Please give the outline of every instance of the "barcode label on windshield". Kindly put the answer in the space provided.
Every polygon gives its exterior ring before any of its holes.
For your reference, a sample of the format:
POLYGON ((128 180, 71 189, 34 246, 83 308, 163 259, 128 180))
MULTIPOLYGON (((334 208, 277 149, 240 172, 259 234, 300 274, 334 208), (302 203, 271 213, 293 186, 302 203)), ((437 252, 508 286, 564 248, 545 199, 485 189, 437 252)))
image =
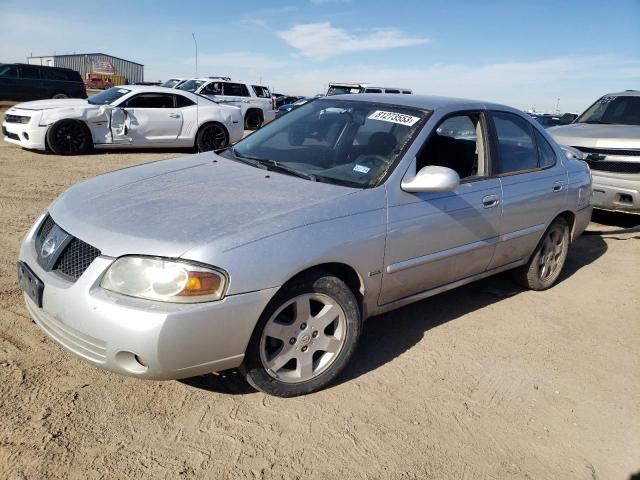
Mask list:
POLYGON ((421 119, 419 117, 412 116, 395 112, 381 111, 375 111, 367 118, 374 120, 384 121, 408 126, 412 126, 421 119))

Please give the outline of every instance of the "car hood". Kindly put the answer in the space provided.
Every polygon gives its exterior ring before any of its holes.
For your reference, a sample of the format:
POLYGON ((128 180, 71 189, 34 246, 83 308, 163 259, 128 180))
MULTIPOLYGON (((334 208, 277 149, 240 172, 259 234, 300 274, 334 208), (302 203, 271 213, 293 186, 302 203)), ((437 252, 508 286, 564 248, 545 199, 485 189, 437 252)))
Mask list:
POLYGON ((631 149, 640 148, 640 126, 626 125, 615 125, 574 123, 568 125, 549 128, 547 131, 558 143, 571 146, 594 148, 631 149))
POLYGON ((56 99, 40 100, 21 103, 14 106, 15 109, 32 110, 44 110, 58 108, 63 108, 83 106, 88 105, 87 99, 79 99, 73 98, 71 99, 56 99))
POLYGON ((180 158, 151 163, 106 174, 82 182, 72 187, 54 202, 49 211, 55 222, 66 231, 101 250, 102 254, 115 257, 127 254, 140 254, 179 258, 190 249, 215 243, 216 251, 223 251, 249 242, 308 224, 350 214, 351 203, 343 200, 350 195, 356 194, 362 190, 312 181, 260 169, 208 153, 180 158))

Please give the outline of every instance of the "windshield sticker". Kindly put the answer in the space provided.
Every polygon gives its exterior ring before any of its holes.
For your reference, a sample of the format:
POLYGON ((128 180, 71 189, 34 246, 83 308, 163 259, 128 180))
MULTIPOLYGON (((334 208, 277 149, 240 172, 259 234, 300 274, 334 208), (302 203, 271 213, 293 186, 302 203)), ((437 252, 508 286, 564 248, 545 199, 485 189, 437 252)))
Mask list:
POLYGON ((610 95, 612 96, 608 96, 602 97, 599 103, 603 104, 604 103, 608 103, 616 99, 618 97, 614 95, 610 95))
POLYGON ((353 171, 359 173, 364 174, 368 174, 370 170, 370 167, 368 167, 361 165, 357 164, 353 167, 353 171))
POLYGON ((118 93, 120 93, 125 94, 129 92, 128 90, 124 89, 118 89, 118 93))
POLYGON ((397 112, 379 111, 379 110, 372 113, 368 118, 374 120, 384 121, 408 126, 412 126, 421 119, 419 117, 398 113, 397 112))

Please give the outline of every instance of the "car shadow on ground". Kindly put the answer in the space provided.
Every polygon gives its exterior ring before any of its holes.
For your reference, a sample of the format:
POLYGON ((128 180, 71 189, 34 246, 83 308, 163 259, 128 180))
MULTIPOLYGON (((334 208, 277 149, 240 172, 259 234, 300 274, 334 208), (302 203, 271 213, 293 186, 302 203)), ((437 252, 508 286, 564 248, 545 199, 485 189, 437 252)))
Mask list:
MULTIPOLYGON (((349 364, 332 385, 336 385, 353 380, 386 364, 416 345, 428 331, 438 326, 512 296, 517 295, 523 291, 511 278, 509 273, 505 272, 435 296, 388 313, 367 320, 357 349, 349 364)), ((569 252, 565 266, 559 280, 561 282, 569 278, 583 267, 597 260, 606 252, 607 246, 601 236, 597 235, 581 236, 574 242, 569 252)), ((181 382, 193 387, 213 392, 229 394, 248 394, 256 391, 244 381, 242 374, 236 371, 227 371, 214 374, 209 374, 182 380, 181 382)))

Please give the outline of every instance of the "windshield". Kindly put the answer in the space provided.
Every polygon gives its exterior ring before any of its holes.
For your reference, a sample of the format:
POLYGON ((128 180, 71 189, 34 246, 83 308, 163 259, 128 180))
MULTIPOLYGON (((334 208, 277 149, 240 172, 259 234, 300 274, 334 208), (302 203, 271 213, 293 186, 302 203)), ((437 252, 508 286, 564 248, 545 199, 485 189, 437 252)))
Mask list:
POLYGON ((601 98, 582 114, 574 123, 617 124, 640 126, 640 96, 623 96, 609 95, 601 98))
POLYGON ((293 105, 298 106, 302 105, 308 102, 309 100, 310 99, 302 98, 304 99, 300 99, 294 102, 293 105))
POLYGON ((163 83, 161 86, 169 88, 172 88, 176 86, 181 81, 178 79, 170 79, 163 83))
POLYGON ((374 186, 381 177, 393 166, 396 159, 412 139, 426 113, 417 109, 376 103, 345 101, 327 98, 307 103, 257 131, 238 143, 233 150, 225 152, 226 158, 232 158, 273 163, 313 180, 363 188, 374 186))
POLYGON ((113 104, 117 100, 131 91, 127 89, 118 87, 112 87, 100 93, 88 98, 88 103, 96 105, 102 105, 113 104))
POLYGON ((203 80, 190 80, 186 81, 177 87, 178 89, 190 92, 195 92, 199 87, 205 83, 205 81, 203 80))

